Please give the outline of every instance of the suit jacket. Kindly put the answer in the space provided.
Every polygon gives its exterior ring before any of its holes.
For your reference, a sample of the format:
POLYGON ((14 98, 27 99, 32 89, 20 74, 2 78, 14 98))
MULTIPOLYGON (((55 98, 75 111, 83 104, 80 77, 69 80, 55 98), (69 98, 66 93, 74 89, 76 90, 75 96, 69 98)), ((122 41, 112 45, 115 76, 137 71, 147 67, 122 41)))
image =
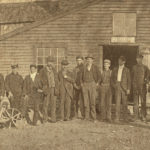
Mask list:
MULTIPOLYGON (((47 68, 45 66, 42 70, 41 68, 39 75, 40 73, 40 77, 43 87, 43 91, 45 95, 47 95, 49 91, 49 85, 47 72, 47 68)), ((54 67, 53 69, 52 69, 54 74, 55 88, 55 95, 58 95, 59 93, 59 85, 58 74, 56 70, 55 69, 54 67)))
MULTIPOLYGON (((122 73, 121 82, 121 86, 124 91, 130 90, 131 88, 131 81, 130 72, 128 68, 126 67, 124 67, 122 73)), ((113 69, 111 76, 111 84, 113 88, 116 88, 117 81, 118 71, 119 67, 117 67, 113 69)))
POLYGON ((6 92, 13 92, 11 93, 15 96, 21 96, 22 94, 23 84, 23 80, 22 76, 17 73, 17 74, 10 73, 10 74, 6 76, 5 82, 5 86, 6 92))
POLYGON ((4 82, 4 78, 2 74, 0 74, 0 96, 4 96, 5 90, 4 82))
POLYGON ((32 95, 41 95, 40 92, 39 94, 37 90, 40 89, 42 89, 42 85, 39 74, 37 73, 33 82, 30 76, 31 75, 27 75, 24 80, 23 89, 23 95, 29 95, 27 96, 32 95))
MULTIPOLYGON (((93 64, 92 64, 91 68, 93 75, 93 76, 95 83, 99 83, 101 76, 100 72, 97 66, 93 64)), ((81 73, 81 80, 80 78, 82 84, 83 82, 84 84, 84 76, 87 68, 86 67, 88 66, 85 65, 82 70, 81 73)))
POLYGON ((143 64, 139 65, 137 64, 133 66, 131 74, 132 78, 132 85, 134 89, 137 88, 143 88, 143 86, 146 87, 146 83, 148 83, 150 75, 150 73, 148 67, 143 64))
POLYGON ((62 71, 62 69, 58 74, 59 81, 60 83, 60 87, 59 85, 60 89, 60 95, 61 97, 64 93, 64 88, 72 99, 73 97, 73 91, 74 77, 72 73, 73 72, 67 71, 66 76, 67 74, 67 78, 64 78, 62 71))

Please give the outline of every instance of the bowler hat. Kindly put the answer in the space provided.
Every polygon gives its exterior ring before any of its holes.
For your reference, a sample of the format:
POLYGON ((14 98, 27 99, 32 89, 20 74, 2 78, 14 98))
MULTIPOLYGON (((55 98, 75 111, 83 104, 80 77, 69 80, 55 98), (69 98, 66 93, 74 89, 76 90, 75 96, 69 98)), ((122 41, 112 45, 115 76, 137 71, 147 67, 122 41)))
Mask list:
POLYGON ((105 63, 111 64, 111 61, 109 59, 105 59, 104 62, 105 63))
POLYGON ((37 68, 36 64, 32 64, 31 63, 30 68, 35 67, 33 68, 37 68))
POLYGON ((76 60, 81 59, 83 60, 83 57, 79 55, 77 57, 76 55, 76 60))
POLYGON ((137 54, 136 58, 143 58, 143 55, 141 54, 137 54))
POLYGON ((69 62, 66 60, 62 60, 61 63, 63 65, 69 65, 69 62))
POLYGON ((90 58, 94 59, 94 56, 92 54, 88 54, 85 58, 86 59, 90 58))
POLYGON ((15 64, 11 65, 11 68, 14 69, 19 67, 18 64, 15 64))
POLYGON ((54 58, 55 57, 49 56, 47 58, 47 62, 54 62, 55 61, 54 58))

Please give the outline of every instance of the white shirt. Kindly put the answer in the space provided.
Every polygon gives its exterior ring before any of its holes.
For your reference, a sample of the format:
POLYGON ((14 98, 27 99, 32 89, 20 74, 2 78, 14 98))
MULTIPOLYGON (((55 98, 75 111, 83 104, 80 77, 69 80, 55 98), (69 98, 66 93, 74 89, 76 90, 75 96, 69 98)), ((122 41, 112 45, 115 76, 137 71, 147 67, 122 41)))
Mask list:
POLYGON ((37 72, 30 74, 30 76, 33 82, 34 82, 37 72))
POLYGON ((89 70, 90 72, 92 65, 92 63, 91 65, 87 65, 88 72, 89 70))
POLYGON ((123 72, 124 65, 120 66, 119 66, 118 72, 117 79, 118 82, 121 82, 122 74, 122 70, 123 72))

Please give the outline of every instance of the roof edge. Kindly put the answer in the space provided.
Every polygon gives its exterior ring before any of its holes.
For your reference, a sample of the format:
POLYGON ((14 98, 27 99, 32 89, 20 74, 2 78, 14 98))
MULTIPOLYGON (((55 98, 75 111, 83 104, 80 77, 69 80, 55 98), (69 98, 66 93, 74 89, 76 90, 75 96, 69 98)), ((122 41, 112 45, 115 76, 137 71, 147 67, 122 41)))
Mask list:
POLYGON ((34 28, 49 22, 52 21, 52 22, 56 20, 64 17, 65 16, 72 14, 88 7, 95 4, 105 1, 106 0, 92 0, 90 1, 84 5, 76 8, 74 8, 68 11, 64 11, 62 14, 60 10, 59 12, 60 13, 55 16, 56 17, 49 18, 49 17, 46 19, 42 21, 38 21, 34 23, 27 25, 26 25, 23 27, 17 29, 11 32, 5 34, 0 37, 0 41, 3 41, 9 38, 22 33, 30 30, 34 28))

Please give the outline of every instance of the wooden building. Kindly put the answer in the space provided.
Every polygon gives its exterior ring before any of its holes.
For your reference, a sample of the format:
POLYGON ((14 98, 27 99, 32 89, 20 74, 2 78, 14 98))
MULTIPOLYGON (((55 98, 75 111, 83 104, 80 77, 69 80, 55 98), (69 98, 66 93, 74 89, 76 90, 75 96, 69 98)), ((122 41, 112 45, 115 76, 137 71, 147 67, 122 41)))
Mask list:
POLYGON ((108 58, 112 60, 112 67, 116 65, 119 55, 125 55, 127 59, 127 66, 131 68, 135 61, 136 53, 141 52, 144 56, 144 63, 150 67, 150 1, 148 0, 93 0, 68 11, 64 11, 63 13, 59 13, 52 17, 25 26, 14 31, 4 35, 0 37, 0 72, 5 75, 9 73, 10 68, 10 64, 14 63, 18 63, 20 67, 20 71, 23 76, 27 74, 31 63, 36 63, 40 67, 45 64, 45 58, 49 55, 53 55, 56 59, 56 66, 58 70, 59 68, 60 60, 67 57, 70 63, 70 68, 75 67, 75 57, 80 54, 84 56, 91 52, 95 57, 95 61, 99 66, 102 70, 103 60, 104 58, 108 58))

